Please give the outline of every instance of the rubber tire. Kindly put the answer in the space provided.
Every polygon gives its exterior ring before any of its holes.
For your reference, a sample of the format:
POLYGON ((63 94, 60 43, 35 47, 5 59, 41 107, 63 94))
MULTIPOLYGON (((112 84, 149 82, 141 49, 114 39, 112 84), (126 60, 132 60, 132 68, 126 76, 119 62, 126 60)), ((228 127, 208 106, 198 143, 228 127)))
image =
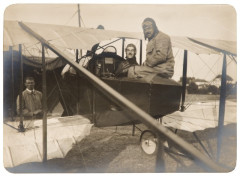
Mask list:
POLYGON ((144 152, 145 153, 148 155, 153 155, 157 153, 158 147, 159 144, 158 139, 155 133, 154 133, 150 130, 146 130, 142 132, 140 138, 140 144, 141 148, 144 152), (149 139, 150 137, 150 140, 147 141, 147 139, 149 139))

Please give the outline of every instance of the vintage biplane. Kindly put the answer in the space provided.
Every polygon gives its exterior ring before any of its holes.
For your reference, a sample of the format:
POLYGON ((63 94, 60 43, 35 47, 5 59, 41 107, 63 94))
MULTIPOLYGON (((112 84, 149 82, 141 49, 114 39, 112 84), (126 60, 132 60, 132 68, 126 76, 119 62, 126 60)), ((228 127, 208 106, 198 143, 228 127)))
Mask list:
POLYGON ((14 92, 17 87, 22 93, 23 76, 30 73, 23 70, 23 65, 36 74, 41 73, 39 77, 43 79, 43 120, 35 119, 23 119, 21 114, 17 121, 5 121, 4 126, 4 167, 12 167, 26 162, 41 161, 58 157, 64 157, 71 148, 73 142, 79 141, 89 133, 93 124, 98 127, 125 125, 135 125, 143 122, 150 130, 144 131, 141 136, 141 145, 144 151, 149 154, 158 152, 158 138, 162 135, 201 161, 214 171, 226 171, 226 169, 219 166, 209 158, 202 154, 190 144, 186 142, 164 126, 191 131, 217 126, 221 127, 225 123, 236 123, 236 103, 229 109, 225 109, 225 90, 224 85, 226 81, 226 55, 235 59, 236 55, 236 42, 206 40, 181 37, 172 37, 172 47, 178 47, 184 50, 183 83, 180 84, 171 79, 165 79, 155 75, 151 75, 147 78, 131 79, 124 77, 117 77, 115 73, 117 65, 125 60, 114 52, 104 52, 95 56, 92 52, 92 57, 87 67, 80 66, 79 61, 83 58, 73 54, 69 50, 78 49, 91 50, 92 46, 104 40, 115 38, 132 38, 142 40, 142 34, 132 33, 55 25, 19 22, 13 21, 4 21, 4 57, 8 58, 9 66, 13 70, 4 73, 10 83, 19 84, 19 86, 12 85, 10 91, 15 96, 11 96, 12 105, 9 115, 13 116, 14 103, 17 92, 14 92), (197 128, 190 128, 189 124, 197 124, 205 119, 190 118, 200 113, 197 105, 195 114, 190 111, 185 111, 184 103, 185 99, 187 58, 187 51, 202 54, 223 53, 224 57, 222 79, 221 101, 219 105, 202 112, 202 117, 209 117, 205 120, 213 122, 197 128), (56 96, 61 103, 66 116, 46 118, 48 110, 52 110, 51 104, 56 104, 56 96), (70 74, 61 79, 60 72, 67 63, 76 71, 75 75, 70 74), (24 156, 24 149, 31 152, 33 156, 24 156), (224 111, 229 114, 229 119, 224 121, 224 111), (12 72, 17 67, 18 73, 12 72), (52 96, 53 102, 47 99, 52 96), (159 117, 163 123, 158 123, 159 117), (58 95, 53 96, 56 91, 58 95), (5 73, 10 73, 10 76, 5 73))

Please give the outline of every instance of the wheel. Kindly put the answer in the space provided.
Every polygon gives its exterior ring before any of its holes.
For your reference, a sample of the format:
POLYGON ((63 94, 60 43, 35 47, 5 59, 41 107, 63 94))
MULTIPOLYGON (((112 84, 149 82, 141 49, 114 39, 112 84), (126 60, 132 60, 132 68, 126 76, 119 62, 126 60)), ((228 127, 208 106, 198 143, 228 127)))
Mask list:
POLYGON ((153 132, 149 130, 144 130, 146 131, 143 131, 140 137, 140 144, 142 149, 146 154, 151 155, 156 153, 158 146, 158 140, 156 136, 153 132))

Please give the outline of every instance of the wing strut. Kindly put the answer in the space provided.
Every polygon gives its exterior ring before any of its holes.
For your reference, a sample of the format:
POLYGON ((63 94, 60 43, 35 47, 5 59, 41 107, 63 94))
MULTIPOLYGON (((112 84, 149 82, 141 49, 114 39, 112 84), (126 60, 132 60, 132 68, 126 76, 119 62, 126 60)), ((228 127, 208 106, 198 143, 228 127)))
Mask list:
POLYGON ((125 38, 122 38, 122 58, 124 58, 124 54, 125 50, 124 52, 125 44, 125 38))
POLYGON ((181 109, 182 113, 185 109, 184 105, 185 101, 186 87, 187 79, 187 59, 188 51, 186 50, 184 50, 184 56, 183 65, 183 69, 182 84, 182 96, 181 109))
POLYGON ((19 52, 20 68, 20 81, 21 79, 20 83, 19 96, 19 107, 20 105, 19 109, 20 121, 18 128, 19 132, 24 132, 25 130, 23 124, 23 109, 22 102, 23 104, 22 100, 23 96, 22 98, 23 86, 23 65, 22 50, 22 44, 19 44, 19 52))
POLYGON ((42 71, 43 69, 42 76, 42 90, 43 94, 42 99, 43 118, 42 124, 43 122, 43 162, 46 162, 47 160, 47 97, 46 90, 47 92, 46 81, 46 71, 45 56, 45 52, 44 45, 42 42, 42 71))
POLYGON ((226 53, 224 53, 223 60, 222 71, 221 82, 220 99, 219 112, 218 129, 218 133, 217 150, 217 161, 219 161, 219 159, 221 151, 222 136, 222 132, 224 123, 225 107, 226 93, 226 53))
POLYGON ((171 131, 155 121, 151 116, 131 102, 116 91, 108 85, 94 75, 83 67, 79 66, 76 62, 72 61, 71 56, 68 55, 64 53, 59 49, 47 41, 42 37, 36 33, 30 28, 28 26, 21 22, 19 22, 19 25, 28 33, 33 36, 41 42, 47 47, 55 53, 60 56, 64 59, 72 66, 78 71, 82 73, 83 76, 87 78, 91 84, 97 88, 105 95, 113 100, 115 100, 117 104, 121 107, 126 109, 127 110, 133 115, 137 116, 142 122, 154 131, 165 136, 170 140, 190 154, 196 159, 200 161, 206 165, 204 166, 206 166, 213 171, 223 172, 227 172, 228 171, 225 167, 220 166, 204 155, 200 153, 197 149, 187 142, 175 134, 171 131))
POLYGON ((140 62, 139 60, 140 63, 138 64, 142 65, 142 40, 140 40, 140 62))
POLYGON ((14 96, 14 91, 15 93, 14 88, 14 83, 15 85, 14 80, 14 64, 13 51, 13 47, 11 46, 10 45, 9 49, 11 53, 11 85, 12 83, 11 88, 12 95, 11 99, 12 103, 11 112, 10 116, 11 114, 11 119, 13 122, 14 108, 14 101, 15 103, 14 96))

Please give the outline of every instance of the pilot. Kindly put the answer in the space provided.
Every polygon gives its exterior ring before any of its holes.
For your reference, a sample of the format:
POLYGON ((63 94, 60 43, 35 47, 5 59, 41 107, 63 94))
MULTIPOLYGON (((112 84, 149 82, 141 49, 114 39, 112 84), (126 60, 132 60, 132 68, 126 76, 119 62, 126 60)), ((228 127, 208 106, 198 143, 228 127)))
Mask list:
POLYGON ((116 71, 115 75, 118 76, 127 76, 128 70, 129 68, 133 66, 138 65, 137 61, 136 60, 136 46, 134 44, 130 43, 130 45, 129 43, 125 49, 126 56, 126 60, 120 64, 119 65, 116 71))
POLYGON ((146 60, 143 65, 144 66, 134 68, 134 70, 130 73, 129 77, 143 77, 148 75, 149 74, 156 74, 164 78, 170 78, 173 76, 174 70, 174 64, 175 64, 170 37, 166 34, 158 30, 158 29, 155 22, 152 18, 147 18, 143 20, 142 27, 145 38, 149 41, 148 42, 146 49, 146 60))

